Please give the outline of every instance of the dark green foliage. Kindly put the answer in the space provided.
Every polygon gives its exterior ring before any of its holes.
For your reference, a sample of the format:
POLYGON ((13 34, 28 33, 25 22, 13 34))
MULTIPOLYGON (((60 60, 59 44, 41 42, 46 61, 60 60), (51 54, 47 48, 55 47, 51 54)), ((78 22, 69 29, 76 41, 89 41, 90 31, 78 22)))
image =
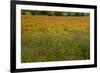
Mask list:
POLYGON ((89 16, 89 13, 85 13, 75 12, 63 12, 51 11, 36 11, 26 10, 22 10, 22 14, 21 12, 22 15, 27 15, 27 12, 31 14, 32 15, 42 15, 55 16, 53 15, 58 16, 89 16))
POLYGON ((43 15, 47 15, 47 12, 45 11, 41 11, 40 14, 43 15))
POLYGON ((32 15, 35 15, 35 12, 31 12, 32 15))
POLYGON ((62 16, 62 13, 60 12, 55 12, 55 16, 62 16))
POLYGON ((22 10, 21 13, 21 15, 26 15, 25 11, 22 10))

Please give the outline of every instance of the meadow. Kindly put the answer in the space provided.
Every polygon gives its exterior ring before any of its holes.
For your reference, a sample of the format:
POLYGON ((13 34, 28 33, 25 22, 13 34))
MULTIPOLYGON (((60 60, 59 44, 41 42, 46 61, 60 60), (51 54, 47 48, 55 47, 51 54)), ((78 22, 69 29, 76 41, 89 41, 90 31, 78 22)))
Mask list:
POLYGON ((85 60, 90 59, 90 27, 89 16, 57 16, 37 15, 21 15, 21 48, 21 61, 22 63, 39 62, 57 61, 63 61, 80 60, 85 60))

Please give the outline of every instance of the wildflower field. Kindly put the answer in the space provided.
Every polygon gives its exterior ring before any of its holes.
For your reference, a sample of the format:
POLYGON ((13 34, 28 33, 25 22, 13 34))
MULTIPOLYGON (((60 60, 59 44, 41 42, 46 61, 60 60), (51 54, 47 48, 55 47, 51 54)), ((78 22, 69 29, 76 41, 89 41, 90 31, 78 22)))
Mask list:
POLYGON ((62 16, 52 15, 36 15, 26 14, 22 14, 21 17, 21 61, 22 63, 39 62, 57 61, 62 61, 79 60, 85 60, 90 59, 90 20, 89 22, 90 18, 89 15, 81 16, 75 16, 69 15, 71 16, 66 15, 62 16))

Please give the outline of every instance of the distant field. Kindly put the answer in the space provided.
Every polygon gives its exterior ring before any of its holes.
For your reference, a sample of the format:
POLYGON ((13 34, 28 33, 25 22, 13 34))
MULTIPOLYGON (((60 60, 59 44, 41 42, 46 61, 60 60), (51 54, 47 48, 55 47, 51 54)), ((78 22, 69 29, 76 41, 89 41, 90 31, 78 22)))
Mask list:
POLYGON ((90 27, 89 16, 47 16, 43 15, 41 16, 23 15, 21 16, 22 20, 21 25, 22 26, 21 31, 21 61, 22 63, 31 62, 39 62, 56 61, 79 60, 83 60, 90 59, 90 31, 89 33, 90 27))

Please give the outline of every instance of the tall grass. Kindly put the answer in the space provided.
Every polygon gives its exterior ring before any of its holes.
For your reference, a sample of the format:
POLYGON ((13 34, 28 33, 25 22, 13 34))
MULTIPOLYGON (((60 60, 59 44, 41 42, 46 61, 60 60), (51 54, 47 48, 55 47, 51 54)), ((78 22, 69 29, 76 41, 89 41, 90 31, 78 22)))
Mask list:
POLYGON ((91 58, 89 56, 90 52, 89 54, 90 49, 88 48, 90 48, 89 43, 89 37, 88 33, 81 32, 79 33, 75 33, 71 32, 67 35, 53 34, 47 34, 49 33, 45 34, 46 33, 42 34, 36 34, 38 35, 32 34, 28 34, 30 33, 22 35, 22 62, 34 62, 49 61, 55 61, 70 60, 82 60, 91 58))

